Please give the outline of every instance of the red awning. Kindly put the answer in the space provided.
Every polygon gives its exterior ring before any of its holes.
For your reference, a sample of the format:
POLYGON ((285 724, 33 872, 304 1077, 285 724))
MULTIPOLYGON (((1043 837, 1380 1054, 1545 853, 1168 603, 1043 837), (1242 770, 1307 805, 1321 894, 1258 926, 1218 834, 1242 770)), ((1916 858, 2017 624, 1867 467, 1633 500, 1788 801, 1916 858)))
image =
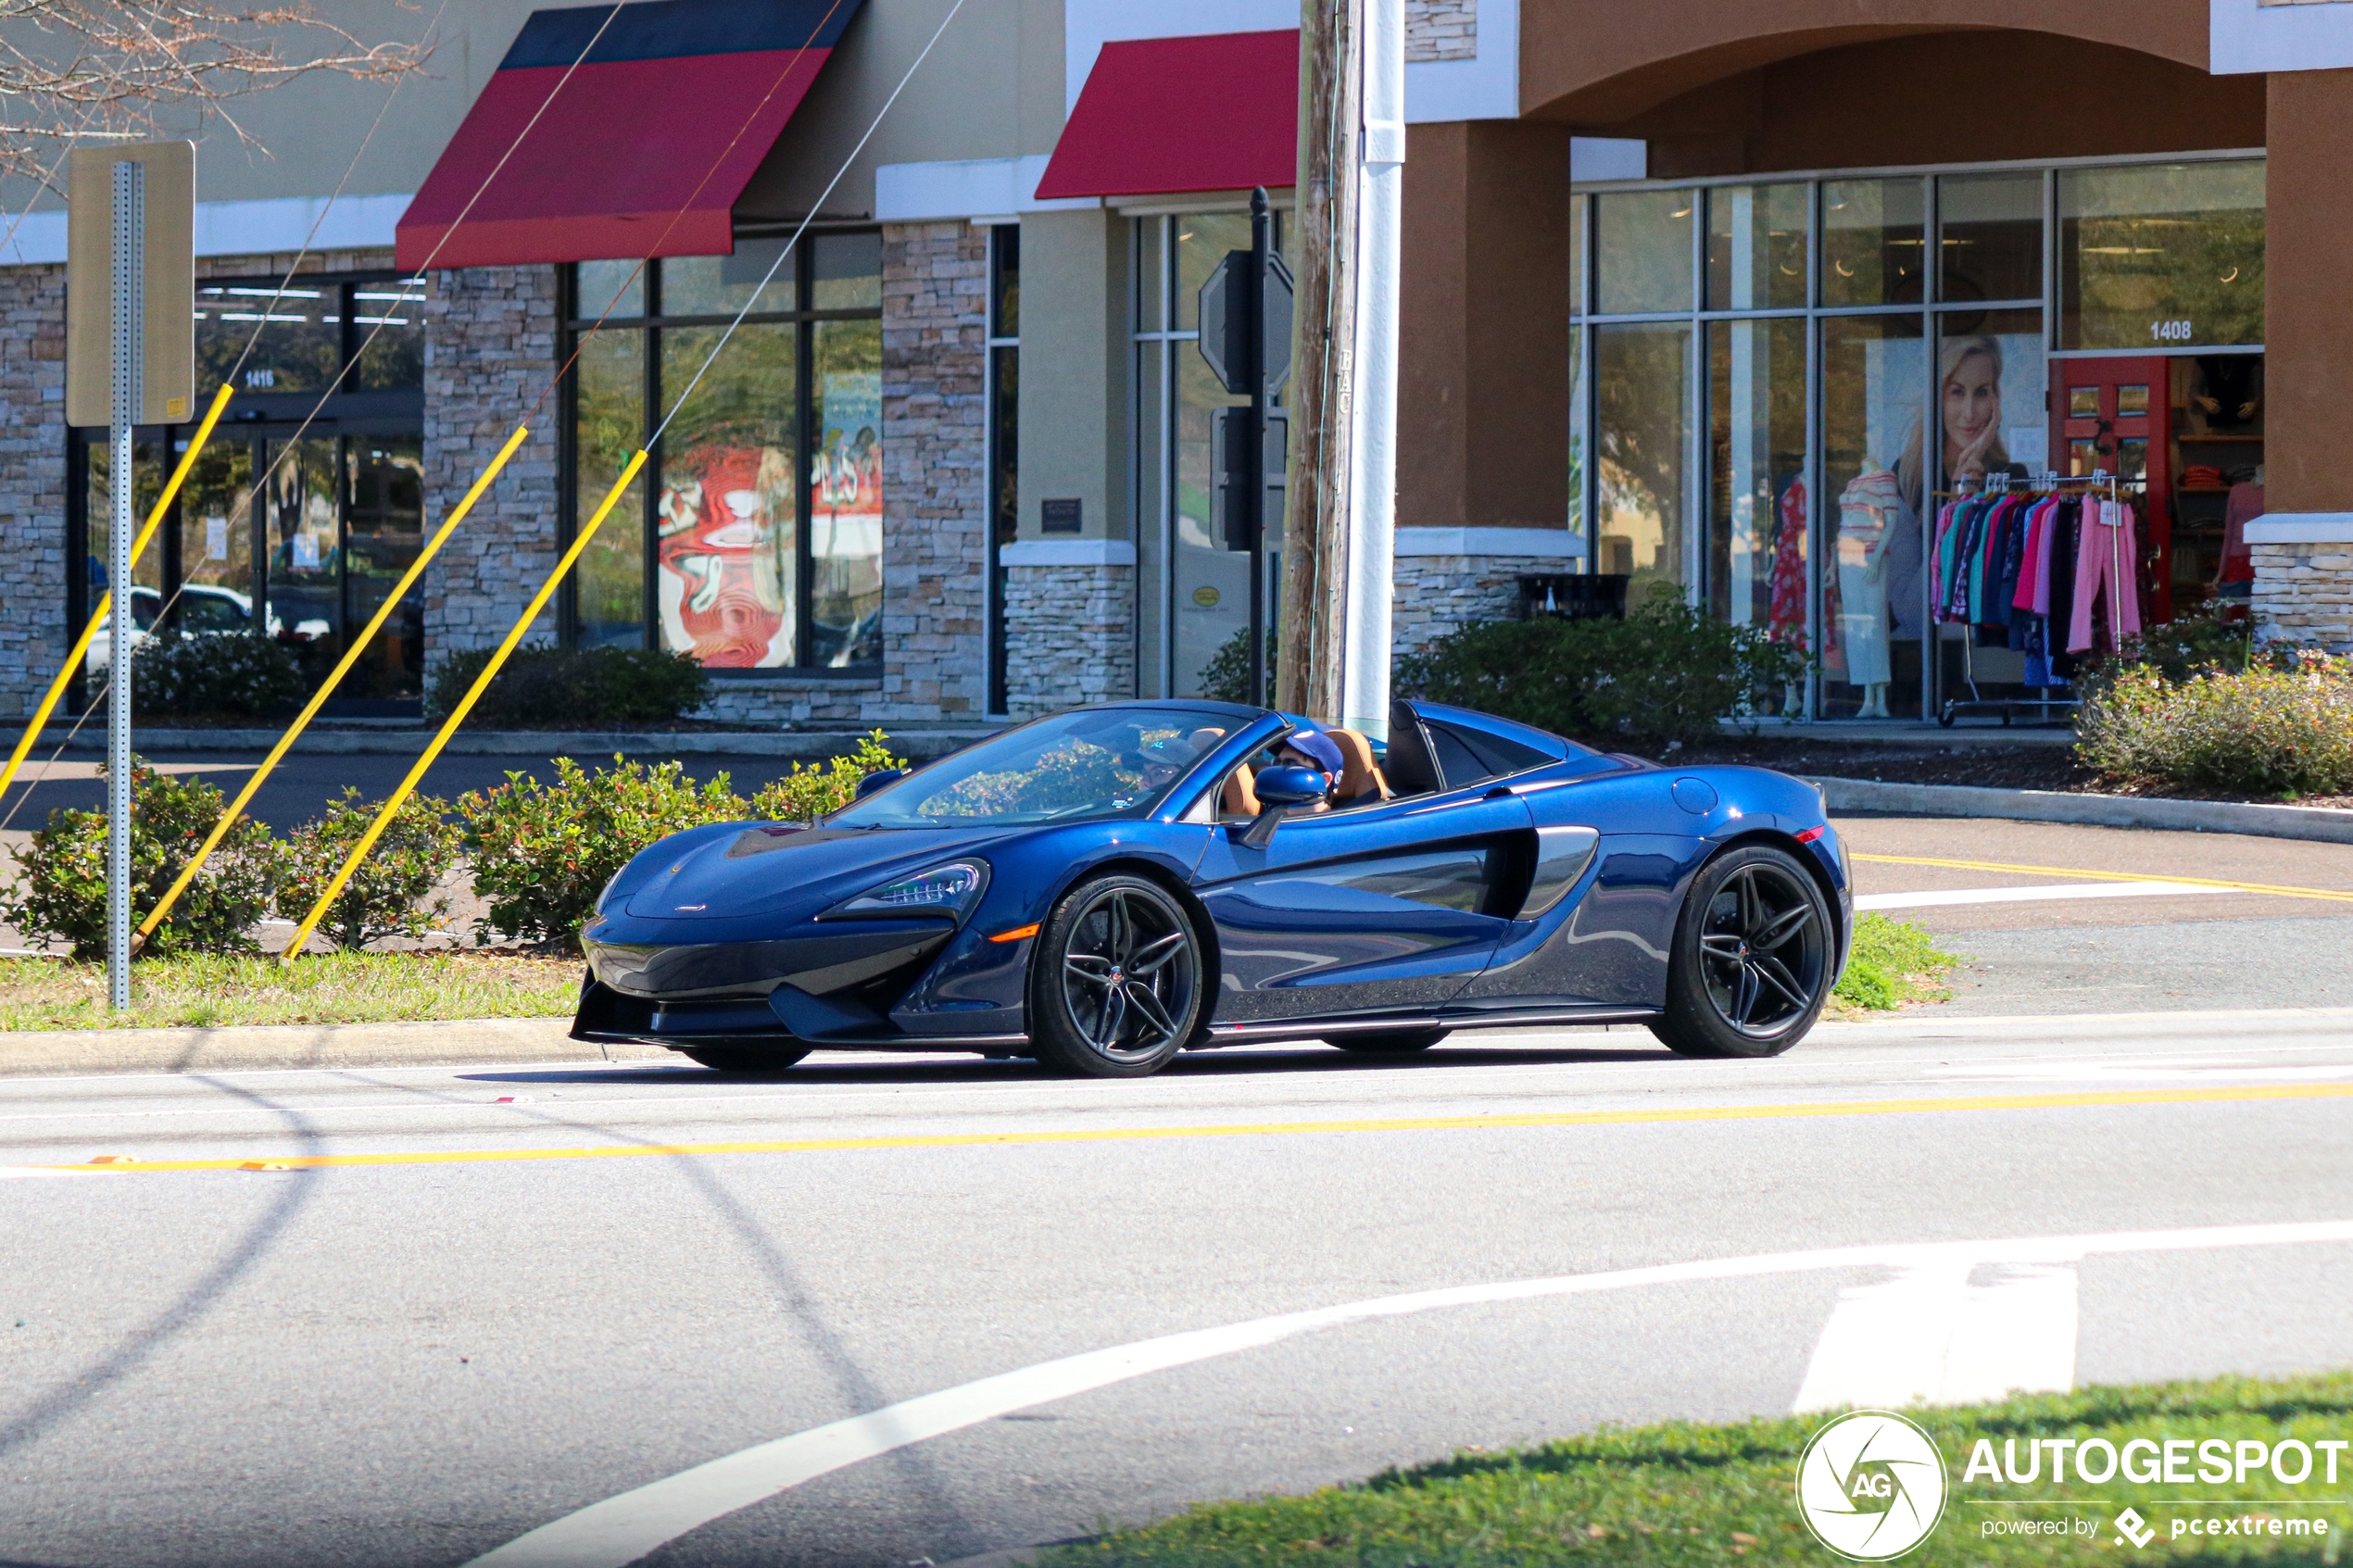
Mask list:
POLYGON ((734 205, 812 84, 859 0, 655 0, 534 13, 396 228, 398 266, 447 268, 732 253, 734 205))
POLYGON ((1040 199, 1154 194, 1290 186, 1295 181, 1299 31, 1288 30, 1110 43, 1102 46, 1035 194, 1040 199))

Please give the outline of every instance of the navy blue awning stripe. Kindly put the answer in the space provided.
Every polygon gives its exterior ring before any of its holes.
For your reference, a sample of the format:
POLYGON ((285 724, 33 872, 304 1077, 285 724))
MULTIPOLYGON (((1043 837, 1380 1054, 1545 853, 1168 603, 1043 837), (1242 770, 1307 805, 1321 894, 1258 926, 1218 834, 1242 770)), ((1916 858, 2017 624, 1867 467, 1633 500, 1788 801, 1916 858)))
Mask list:
POLYGON ((592 6, 537 11, 529 18, 500 66, 501 69, 573 65, 609 15, 618 11, 584 65, 696 56, 832 47, 860 6, 859 0, 640 0, 621 6, 592 6))

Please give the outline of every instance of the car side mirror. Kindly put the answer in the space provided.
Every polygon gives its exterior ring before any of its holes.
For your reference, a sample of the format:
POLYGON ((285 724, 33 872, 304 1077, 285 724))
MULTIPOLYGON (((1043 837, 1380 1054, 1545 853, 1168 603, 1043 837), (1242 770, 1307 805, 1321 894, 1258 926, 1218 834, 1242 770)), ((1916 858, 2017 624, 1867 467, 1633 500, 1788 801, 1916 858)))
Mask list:
POLYGON ((861 799, 905 776, 903 770, 891 768, 879 770, 865 775, 855 787, 853 799, 861 799))
POLYGON ((1252 784, 1262 810, 1241 840, 1247 847, 1263 848, 1269 842, 1281 819, 1294 809, 1314 805, 1325 799, 1327 788, 1323 775, 1311 769, 1293 766, 1275 766, 1257 773, 1252 784))

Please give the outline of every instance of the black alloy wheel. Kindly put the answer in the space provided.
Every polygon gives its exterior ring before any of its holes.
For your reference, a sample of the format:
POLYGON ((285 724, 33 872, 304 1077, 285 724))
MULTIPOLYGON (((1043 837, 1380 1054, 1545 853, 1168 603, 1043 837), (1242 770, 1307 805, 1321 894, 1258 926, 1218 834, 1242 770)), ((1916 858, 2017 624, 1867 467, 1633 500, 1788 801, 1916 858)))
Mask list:
POLYGON ((1033 953, 1030 994, 1032 1041, 1041 1063, 1071 1073, 1105 1077, 1143 1076, 1157 1071, 1175 1056, 1194 1031, 1202 1003, 1202 957, 1191 920, 1170 892, 1144 877, 1114 873, 1084 881, 1063 898, 1044 926, 1033 953))
POLYGON ((1720 857, 1699 872, 1679 922, 1667 985, 1667 1009, 1653 1032, 1680 1054, 1706 1057, 1764 1057, 1786 1051, 1813 1026, 1834 983, 1836 935, 1828 901, 1806 869, 1783 849, 1753 845, 1720 857))

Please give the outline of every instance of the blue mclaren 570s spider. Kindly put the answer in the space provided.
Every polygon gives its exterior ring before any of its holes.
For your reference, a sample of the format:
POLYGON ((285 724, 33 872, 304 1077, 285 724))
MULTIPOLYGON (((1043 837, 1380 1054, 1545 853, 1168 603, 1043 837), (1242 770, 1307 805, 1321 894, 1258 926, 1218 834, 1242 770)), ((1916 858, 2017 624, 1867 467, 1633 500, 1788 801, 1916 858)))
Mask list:
POLYGON ((1080 708, 1024 724, 910 771, 870 774, 854 803, 816 822, 715 823, 668 837, 636 857, 607 886, 581 938, 590 965, 573 1033, 579 1040, 655 1043, 726 1072, 780 1071, 816 1049, 974 1051, 1099 1077, 1151 1074, 1183 1050, 1261 1041, 1319 1040, 1355 1053, 1420 1052, 1457 1030, 1642 1022, 1677 1053, 1710 1057, 1778 1055, 1806 1035, 1846 959, 1853 907, 1844 854, 1815 787, 1767 770, 1725 766, 1674 768, 1598 751, 1508 720, 1425 702, 1394 703, 1385 751, 1353 732, 1258 708, 1205 700, 1155 700, 1080 708))

